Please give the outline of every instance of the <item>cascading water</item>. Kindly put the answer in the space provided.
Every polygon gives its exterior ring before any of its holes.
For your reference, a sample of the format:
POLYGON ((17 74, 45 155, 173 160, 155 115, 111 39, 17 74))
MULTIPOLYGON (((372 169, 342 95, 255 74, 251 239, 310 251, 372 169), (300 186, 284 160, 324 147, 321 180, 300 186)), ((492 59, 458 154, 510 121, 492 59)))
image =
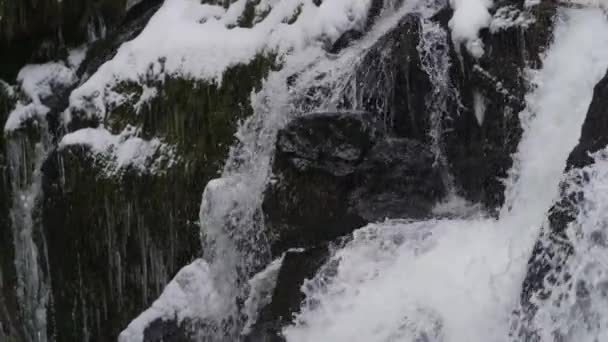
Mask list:
POLYGON ((521 115, 525 131, 508 184, 506 204, 498 220, 475 217, 465 217, 455 220, 435 220, 411 223, 395 221, 371 225, 355 232, 352 242, 335 251, 332 259, 316 278, 305 285, 307 300, 295 324, 284 331, 288 341, 508 341, 510 314, 517 304, 528 257, 546 213, 555 197, 568 154, 575 145, 595 85, 603 75, 608 65, 607 22, 600 10, 572 10, 561 14, 555 34, 555 41, 544 59, 544 66, 534 80, 537 87, 527 98, 527 108, 521 115))
POLYGON ((36 211, 37 203, 41 198, 42 183, 41 167, 50 145, 50 137, 42 122, 40 143, 32 143, 27 136, 19 133, 9 139, 7 149, 13 200, 10 214, 15 254, 15 267, 17 275, 17 294, 28 340, 35 342, 47 342, 47 308, 50 303, 50 285, 48 279, 48 268, 45 238, 36 211))
MULTIPOLYGON (((603 76, 608 64, 608 26, 603 13, 595 8, 561 11, 553 44, 544 57, 543 69, 531 77, 535 87, 526 99, 527 108, 519 115, 525 130, 507 182, 506 202, 498 219, 486 217, 477 210, 473 211, 448 204, 452 219, 434 219, 418 222, 395 220, 371 224, 356 231, 350 241, 332 251, 331 260, 303 288, 307 297, 294 323, 282 331, 288 341, 508 341, 513 311, 517 307, 528 258, 547 211, 556 195, 568 154, 574 146, 595 84, 603 76)), ((141 341, 145 327, 159 317, 191 322, 202 341, 239 340, 254 324, 260 307, 267 303, 279 271, 281 258, 273 262, 262 214, 263 193, 273 178, 271 166, 277 132, 293 119, 309 112, 371 109, 382 115, 387 127, 390 123, 390 102, 377 101, 374 108, 366 108, 359 71, 365 53, 407 14, 414 13, 422 17, 421 39, 418 48, 422 66, 432 82, 432 90, 426 102, 430 115, 430 140, 437 164, 444 172, 443 181, 451 191, 449 199, 457 200, 444 154, 443 123, 448 111, 448 102, 458 103, 458 94, 449 82, 450 56, 449 34, 433 17, 446 1, 387 1, 375 23, 363 37, 336 53, 327 53, 327 46, 312 44, 281 56, 281 70, 269 74, 260 92, 252 95, 253 115, 243 123, 237 133, 238 143, 232 148, 221 177, 208 183, 203 197, 200 212, 204 257, 182 269, 153 306, 130 324, 120 337, 120 341, 141 341)), ((115 64, 109 63, 88 85, 73 93, 75 102, 87 98, 87 90, 99 91, 99 86, 125 68, 117 63, 135 56, 129 53, 119 54, 115 64)), ((474 38, 452 33, 453 42, 464 43, 475 56, 483 55, 483 47, 476 33, 488 23, 476 23, 474 38)), ((474 2, 451 1, 459 19, 450 23, 452 30, 466 29, 466 5, 474 2)), ((380 95, 391 87, 391 75, 382 75, 376 84, 363 84, 380 95)), ((474 93, 475 113, 480 124, 484 121, 485 101, 480 93, 474 93)), ((478 6, 486 17, 491 1, 480 1, 478 6)), ((599 162, 594 174, 601 184, 603 164, 599 162)), ((226 11, 225 24, 239 7, 234 5, 226 11)), ((595 268, 584 260, 574 264, 586 270, 595 268)), ((173 0, 176 9, 190 7, 173 0)), ((590 194, 590 198, 601 201, 601 195, 590 194)), ((369 9, 370 0, 358 4, 369 9)), ((584 212, 593 217, 596 209, 584 212)), ((272 8, 277 2, 263 2, 272 8)), ((214 76, 216 69, 204 70, 214 76)), ((284 12, 295 9, 284 5, 284 12)))

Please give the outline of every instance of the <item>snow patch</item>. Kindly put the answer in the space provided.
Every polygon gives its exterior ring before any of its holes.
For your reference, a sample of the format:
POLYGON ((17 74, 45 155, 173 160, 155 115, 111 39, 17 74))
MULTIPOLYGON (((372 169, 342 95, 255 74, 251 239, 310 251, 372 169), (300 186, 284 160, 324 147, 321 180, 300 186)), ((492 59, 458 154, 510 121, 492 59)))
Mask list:
POLYGON ((17 77, 17 80, 19 84, 18 89, 23 94, 26 99, 21 100, 17 103, 15 108, 9 115, 4 127, 5 133, 19 129, 25 122, 33 118, 44 118, 50 109, 44 105, 44 101, 53 95, 57 90, 66 88, 74 84, 78 80, 73 70, 60 63, 47 63, 45 64, 27 65, 21 69, 17 77))
POLYGON ((104 128, 85 128, 65 135, 59 143, 59 148, 64 149, 69 146, 79 145, 88 147, 95 157, 105 165, 104 171, 109 176, 116 175, 119 171, 123 170, 127 167, 131 167, 142 173, 144 172, 155 173, 159 171, 164 164, 166 169, 170 167, 175 163, 176 155, 174 148, 157 138, 148 141, 136 136, 139 132, 134 127, 128 126, 121 134, 115 135, 104 128))
POLYGON ((199 317, 204 318, 206 314, 217 311, 216 307, 219 300, 217 291, 212 285, 210 274, 209 266, 203 259, 197 259, 189 265, 182 268, 171 282, 166 286, 161 295, 150 307, 129 324, 127 328, 119 335, 118 342, 138 342, 143 341, 145 329, 152 323, 157 320, 176 320, 177 324, 181 324, 184 320, 190 317, 199 317))
POLYGON ((454 12, 452 17, 449 23, 455 48, 460 52, 461 45, 465 44, 469 54, 475 58, 479 58, 483 56, 484 52, 484 46, 479 36, 479 30, 489 27, 492 21, 492 16, 488 11, 493 5, 493 0, 450 0, 450 4, 454 12))
POLYGON ((84 60, 85 60, 88 49, 88 45, 82 45, 82 46, 70 50, 68 56, 68 64, 72 70, 78 70, 78 69, 84 60))
POLYGON ((323 43, 336 41, 344 31, 363 26, 372 0, 340 0, 324 1, 319 7, 306 0, 282 1, 262 1, 255 10, 269 10, 266 16, 251 28, 234 27, 245 7, 245 0, 239 0, 226 9, 219 5, 201 4, 199 0, 166 0, 139 36, 133 40, 122 45, 113 59, 103 64, 93 76, 71 94, 70 105, 72 111, 83 111, 90 115, 104 117, 108 109, 119 97, 113 87, 122 82, 129 81, 142 84, 146 80, 154 79, 162 81, 166 76, 170 76, 220 82, 224 71, 229 67, 241 63, 249 63, 258 53, 273 52, 280 56, 297 53, 309 48, 320 50, 323 43))

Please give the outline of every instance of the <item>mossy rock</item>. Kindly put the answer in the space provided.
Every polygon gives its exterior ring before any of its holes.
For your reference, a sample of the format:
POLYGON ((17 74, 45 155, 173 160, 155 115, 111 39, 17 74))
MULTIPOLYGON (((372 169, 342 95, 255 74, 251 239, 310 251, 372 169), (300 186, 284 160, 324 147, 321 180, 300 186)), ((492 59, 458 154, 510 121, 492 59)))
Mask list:
POLYGON ((117 135, 127 127, 137 127, 143 139, 159 139, 175 148, 177 162, 157 173, 130 167, 109 175, 97 156, 84 146, 73 146, 53 152, 44 166, 44 190, 43 218, 48 241, 53 293, 53 325, 50 329, 59 341, 112 341, 142 311, 149 306, 179 269, 200 254, 200 246, 198 218, 201 196, 208 181, 220 173, 239 121, 252 114, 250 99, 252 91, 259 89, 265 76, 274 66, 274 57, 260 55, 247 65, 236 65, 226 70, 221 85, 186 79, 170 78, 161 83, 151 82, 145 86, 156 87, 158 96, 152 99, 137 112, 133 104, 144 89, 138 84, 121 84, 114 90, 133 95, 133 100, 113 109, 101 123, 117 135))

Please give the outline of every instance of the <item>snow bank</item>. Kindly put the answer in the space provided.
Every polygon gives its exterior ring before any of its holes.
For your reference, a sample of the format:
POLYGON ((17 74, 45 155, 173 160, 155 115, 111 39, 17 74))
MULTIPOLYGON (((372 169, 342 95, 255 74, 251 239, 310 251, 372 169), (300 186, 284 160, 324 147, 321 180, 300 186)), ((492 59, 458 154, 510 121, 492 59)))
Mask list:
POLYGON ((51 110, 43 104, 44 100, 52 96, 57 89, 69 87, 78 80, 73 70, 60 63, 46 63, 48 64, 27 65, 21 69, 17 77, 19 85, 19 89, 27 100, 20 100, 16 105, 15 109, 10 113, 4 128, 6 132, 13 131, 21 127, 24 122, 34 118, 47 116, 45 115, 51 110))
POLYGON ((454 44, 457 50, 460 50, 460 46, 464 43, 470 55, 476 58, 480 58, 484 53, 484 47, 479 35, 480 30, 488 27, 492 21, 492 17, 488 10, 493 6, 493 0, 450 0, 450 5, 454 11, 453 16, 449 22, 449 26, 451 30, 454 44))
POLYGON ((245 8, 246 0, 239 0, 226 9, 217 5, 202 4, 197 0, 167 0, 137 38, 122 45, 113 59, 107 62, 86 82, 71 94, 70 103, 72 111, 83 111, 88 114, 104 117, 109 106, 120 103, 121 99, 113 89, 119 82, 128 81, 142 83, 149 79, 161 80, 167 75, 220 82, 224 71, 232 65, 249 62, 259 53, 272 51, 280 55, 297 53, 310 47, 319 48, 323 41, 336 41, 344 31, 363 26, 372 0, 340 0, 324 1, 319 7, 307 0, 280 1, 268 0, 261 1, 256 8, 257 15, 268 12, 265 17, 258 17, 260 21, 250 28, 234 27, 245 8))
POLYGON ((166 162, 166 167, 170 167, 175 161, 175 152, 173 147, 162 142, 157 138, 148 141, 136 136, 137 130, 133 127, 129 126, 120 135, 115 135, 103 128, 85 128, 68 134, 63 137, 59 144, 59 148, 63 149, 69 146, 79 145, 88 147, 95 156, 106 164, 105 172, 109 175, 113 175, 127 167, 132 167, 141 172, 148 172, 153 173, 157 171, 162 163, 166 162))

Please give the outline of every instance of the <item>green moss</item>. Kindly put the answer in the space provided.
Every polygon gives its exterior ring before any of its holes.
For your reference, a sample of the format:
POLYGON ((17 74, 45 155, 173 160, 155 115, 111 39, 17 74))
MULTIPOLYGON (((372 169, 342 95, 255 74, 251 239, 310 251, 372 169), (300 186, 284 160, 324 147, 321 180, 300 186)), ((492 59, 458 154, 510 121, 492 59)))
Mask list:
POLYGON ((142 91, 141 85, 124 83, 113 89, 133 97, 124 104, 111 110, 104 124, 117 134, 129 125, 138 127, 144 139, 159 138, 176 147, 179 162, 160 173, 144 173, 128 168, 118 176, 108 176, 104 169, 104 163, 83 148, 75 146, 51 156, 45 166, 45 199, 43 215, 48 235, 53 284, 54 314, 52 332, 60 342, 83 341, 83 326, 88 327, 92 340, 115 341, 117 335, 128 323, 155 300, 169 279, 184 265, 193 259, 200 250, 198 219, 201 195, 207 182, 218 175, 232 143, 238 122, 251 114, 250 94, 260 87, 265 76, 274 66, 274 56, 259 55, 246 65, 236 65, 226 71, 221 85, 193 80, 172 78, 160 83, 150 82, 147 86, 156 86, 160 95, 136 114, 133 106, 142 91))

